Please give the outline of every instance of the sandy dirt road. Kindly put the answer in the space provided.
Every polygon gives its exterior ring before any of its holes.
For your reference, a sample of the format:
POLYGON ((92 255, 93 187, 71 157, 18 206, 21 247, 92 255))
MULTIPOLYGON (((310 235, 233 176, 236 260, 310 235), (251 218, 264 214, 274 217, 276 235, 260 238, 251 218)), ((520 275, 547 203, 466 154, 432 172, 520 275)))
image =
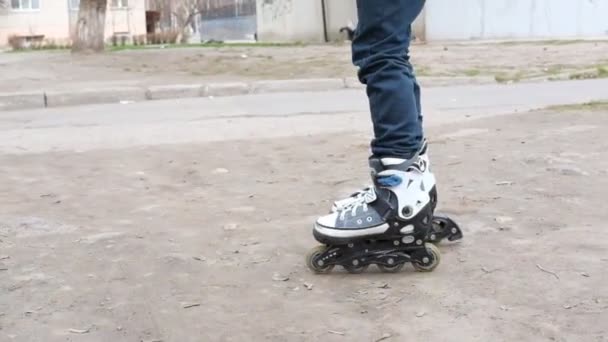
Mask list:
POLYGON ((458 219, 466 237, 461 243, 442 245, 443 263, 431 274, 414 273, 411 266, 399 274, 382 274, 373 269, 360 276, 338 271, 326 276, 311 275, 302 257, 314 245, 310 227, 316 216, 329 210, 330 201, 368 183, 366 133, 358 132, 283 138, 234 140, 220 142, 0 155, 0 341, 38 341, 411 341, 608 341, 608 274, 608 237, 605 201, 608 190, 608 144, 604 128, 608 123, 608 107, 537 111, 434 126, 429 129, 432 163, 439 180, 440 209, 458 219))

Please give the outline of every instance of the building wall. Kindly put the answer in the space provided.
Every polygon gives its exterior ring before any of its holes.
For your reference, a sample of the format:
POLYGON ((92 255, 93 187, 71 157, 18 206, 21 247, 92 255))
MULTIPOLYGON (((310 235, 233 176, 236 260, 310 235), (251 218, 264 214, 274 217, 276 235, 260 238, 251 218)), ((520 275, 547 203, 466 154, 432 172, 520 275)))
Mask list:
POLYGON ((5 9, 0 12, 0 46, 6 45, 8 36, 13 34, 24 35, 32 35, 43 34, 47 37, 58 38, 67 38, 68 26, 68 19, 67 0, 40 0, 40 9, 28 11, 13 11, 10 7, 10 0, 9 3, 9 8, 5 9))
POLYGON ((146 20, 145 13, 146 9, 144 0, 129 0, 128 8, 115 8, 109 7, 106 14, 105 36, 110 37, 114 34, 124 34, 130 36, 146 34, 146 20))
POLYGON ((290 41, 313 42, 324 42, 323 24, 321 2, 320 0, 257 0, 257 32, 258 40, 263 41, 290 41))
POLYGON ((460 0, 456 3, 452 0, 433 0, 427 1, 425 18, 426 22, 426 36, 428 41, 439 40, 500 39, 566 38, 585 37, 608 37, 608 0, 460 0))
POLYGON ((357 15, 356 0, 326 0, 326 8, 328 32, 328 37, 330 41, 339 41, 344 40, 344 35, 339 32, 340 29, 348 25, 355 25, 357 22, 357 15))
MULTIPOLYGON (((428 0, 424 11, 414 23, 414 34, 417 39, 429 41, 450 40, 492 39, 528 39, 543 38, 547 39, 608 37, 608 0, 428 0)), ((320 0, 258 0, 258 39, 263 40, 296 41, 323 41, 323 25, 320 0)), ((326 0, 328 32, 330 40, 340 40, 339 29, 350 21, 356 22, 356 11, 355 0, 326 0)))
MULTIPOLYGON (((77 19, 77 10, 68 8, 68 0, 40 0, 40 9, 31 11, 14 11, 7 9, 0 12, 0 46, 7 46, 7 37, 13 34, 22 35, 36 35, 41 34, 50 39, 69 39, 72 35, 77 19)), ((105 37, 109 38, 115 33, 126 33, 130 35, 146 34, 145 21, 145 0, 130 0, 128 9, 112 8, 109 4, 106 17, 105 37)))
MULTIPOLYGON (((356 25, 357 21, 357 13, 356 0, 326 0, 326 7, 329 41, 338 41, 344 39, 344 35, 339 32, 340 28, 350 24, 356 25)), ((413 25, 414 35, 419 39, 424 39, 424 23, 425 17, 423 12, 416 20, 413 25)))

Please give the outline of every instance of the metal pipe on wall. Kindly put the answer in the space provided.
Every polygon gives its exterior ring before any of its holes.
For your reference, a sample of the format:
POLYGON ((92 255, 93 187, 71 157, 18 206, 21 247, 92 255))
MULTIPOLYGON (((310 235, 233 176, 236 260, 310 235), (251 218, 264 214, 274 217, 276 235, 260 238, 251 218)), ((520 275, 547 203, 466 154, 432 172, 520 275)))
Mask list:
POLYGON ((323 21, 323 26, 324 40, 326 43, 329 42, 328 31, 327 19, 326 0, 321 0, 322 17, 323 21))

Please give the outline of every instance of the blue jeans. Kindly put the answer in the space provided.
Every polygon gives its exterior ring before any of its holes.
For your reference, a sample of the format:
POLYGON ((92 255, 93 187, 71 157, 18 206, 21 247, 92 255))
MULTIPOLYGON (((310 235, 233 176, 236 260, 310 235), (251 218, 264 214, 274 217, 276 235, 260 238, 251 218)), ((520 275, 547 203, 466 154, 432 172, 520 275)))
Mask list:
POLYGON ((409 50, 412 24, 424 7, 425 0, 357 0, 358 22, 352 44, 352 53, 353 63, 360 68, 358 75, 361 82, 366 85, 375 136, 371 143, 373 157, 381 157, 411 158, 421 146, 423 136, 420 94, 420 88, 416 80, 412 66, 409 61, 409 50))

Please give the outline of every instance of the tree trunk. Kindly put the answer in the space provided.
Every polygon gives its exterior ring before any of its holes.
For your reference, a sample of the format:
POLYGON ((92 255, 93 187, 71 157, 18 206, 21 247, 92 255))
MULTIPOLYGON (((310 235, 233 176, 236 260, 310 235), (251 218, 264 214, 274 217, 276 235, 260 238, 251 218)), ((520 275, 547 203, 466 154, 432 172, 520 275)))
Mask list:
POLYGON ((104 50, 105 21, 107 4, 107 0, 81 0, 79 9, 78 18, 74 40, 72 47, 72 52, 100 52, 104 50))

